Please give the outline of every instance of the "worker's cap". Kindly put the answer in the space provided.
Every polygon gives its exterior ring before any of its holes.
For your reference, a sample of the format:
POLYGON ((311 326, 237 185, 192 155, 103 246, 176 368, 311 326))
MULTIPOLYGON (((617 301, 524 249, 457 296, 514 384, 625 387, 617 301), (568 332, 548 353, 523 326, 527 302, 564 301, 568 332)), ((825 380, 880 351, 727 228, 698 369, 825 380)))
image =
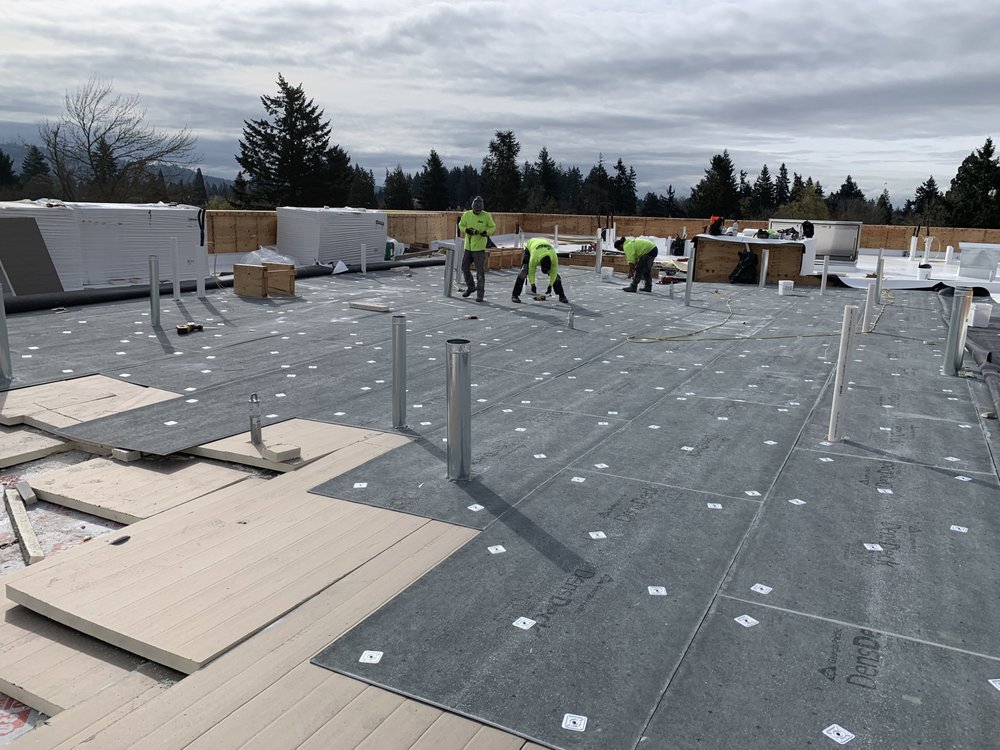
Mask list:
POLYGON ((479 196, 475 196, 472 201, 471 207, 473 211, 483 211, 483 199, 479 196))

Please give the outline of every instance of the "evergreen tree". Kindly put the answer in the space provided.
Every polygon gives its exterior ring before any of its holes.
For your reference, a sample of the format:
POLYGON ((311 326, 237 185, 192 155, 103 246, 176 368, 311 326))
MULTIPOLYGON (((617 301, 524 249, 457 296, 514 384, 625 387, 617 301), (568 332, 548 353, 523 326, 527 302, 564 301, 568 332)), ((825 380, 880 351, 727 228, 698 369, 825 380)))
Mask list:
POLYGON ((486 209, 491 212, 510 212, 522 210, 521 172, 518 166, 518 156, 521 148, 513 132, 509 131, 496 131, 495 137, 490 141, 488 157, 484 157, 481 174, 481 186, 486 209))
POLYGON ((768 219, 776 206, 775 189, 768 167, 764 164, 753 185, 751 192, 749 218, 756 219, 768 219))
POLYGON ((38 176, 49 176, 51 172, 49 165, 42 152, 35 144, 28 147, 22 162, 20 176, 22 182, 26 182, 32 178, 38 176))
POLYGON ((951 186, 945 197, 948 207, 948 215, 951 226, 985 228, 1000 227, 1000 160, 996 155, 992 138, 987 138, 983 146, 964 159, 951 182, 951 186))
POLYGON ((676 197, 675 191, 672 185, 668 185, 667 192, 664 198, 664 204, 663 208, 665 217, 684 217, 684 212, 676 197))
POLYGON ((790 200, 791 187, 787 168, 784 162, 779 166, 779 172, 774 184, 775 189, 774 198, 776 206, 782 206, 790 200))
POLYGON ((789 194, 788 201, 785 203, 796 200, 800 197, 805 189, 805 184, 801 175, 797 173, 793 173, 792 185, 789 194))
POLYGON ((888 225, 892 223, 893 214, 893 210, 888 189, 884 188, 882 192, 879 196, 876 202, 876 219, 875 223, 888 225))
POLYGON ((666 200, 664 197, 654 192, 647 192, 643 198, 639 206, 639 216, 648 217, 660 217, 667 216, 665 208, 666 200))
POLYGON ((620 157, 614 166, 614 175, 611 181, 611 200, 613 212, 617 215, 635 216, 638 199, 636 192, 637 177, 634 168, 626 168, 620 157))
POLYGON ((438 211, 446 210, 449 206, 448 172, 436 151, 432 149, 425 163, 418 195, 420 199, 421 208, 425 210, 438 211))
POLYGON ((559 199, 560 212, 569 213, 586 213, 582 206, 581 196, 584 180, 582 172, 578 167, 574 166, 560 172, 559 187, 560 201, 559 199))
POLYGON ((937 226, 948 223, 948 212, 946 203, 932 175, 931 176, 923 183, 917 187, 910 209, 913 218, 917 223, 929 226, 937 226))
POLYGON ((13 161, 7 154, 0 150, 0 188, 6 188, 13 187, 17 184, 18 180, 13 171, 13 161))
POLYGON ((560 195, 560 172, 559 168, 549 154, 547 148, 543 146, 534 165, 534 169, 537 176, 537 182, 540 194, 539 211, 547 213, 551 213, 559 211, 560 195))
POLYGON ((364 170, 360 165, 355 165, 352 171, 352 181, 346 205, 353 207, 374 209, 378 207, 375 189, 375 182, 372 170, 364 170))
POLYGON ((387 169, 383 190, 384 207, 388 210, 409 210, 413 208, 413 202, 410 182, 410 178, 403 171, 399 164, 391 174, 387 169))
POLYGON ((339 146, 330 146, 331 125, 323 116, 323 111, 311 99, 307 99, 301 85, 293 87, 279 74, 277 95, 260 97, 267 117, 259 120, 245 120, 239 155, 235 158, 246 174, 248 193, 244 208, 273 208, 280 205, 303 206, 318 206, 335 204, 346 200, 353 174, 349 169, 349 157, 339 146))
POLYGON ((611 202, 611 192, 612 182, 603 162, 603 155, 599 153, 599 162, 593 166, 581 186, 579 213, 603 215, 613 213, 613 206, 611 202))
POLYGON ((250 187, 241 170, 235 177, 231 187, 231 194, 230 199, 234 207, 241 209, 246 209, 253 205, 253 200, 250 194, 250 187))
POLYGON ((196 206, 203 207, 207 205, 208 201, 208 194, 203 174, 201 168, 198 167, 191 187, 190 198, 190 203, 196 206))
POLYGON ((720 154, 713 156, 702 180, 692 189, 689 201, 689 215, 701 218, 718 215, 734 219, 742 218, 741 214, 738 188, 734 166, 727 150, 720 154))
POLYGON ((449 205, 463 209, 469 208, 473 197, 480 194, 480 180, 478 171, 471 165, 466 165, 460 168, 454 166, 449 172, 449 205))
POLYGON ((839 189, 828 197, 827 201, 830 217, 835 220, 844 220, 863 221, 867 202, 863 192, 849 174, 839 189))

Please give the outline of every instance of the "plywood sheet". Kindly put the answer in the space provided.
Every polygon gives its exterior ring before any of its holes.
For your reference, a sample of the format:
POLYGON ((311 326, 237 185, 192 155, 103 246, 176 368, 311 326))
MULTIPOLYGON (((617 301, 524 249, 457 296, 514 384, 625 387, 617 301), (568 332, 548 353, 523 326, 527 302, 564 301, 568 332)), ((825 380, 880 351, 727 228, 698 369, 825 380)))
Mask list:
MULTIPOLYGON (((51 717, 87 699, 104 687, 126 678, 144 662, 141 658, 82 634, 6 600, 0 600, 0 691, 51 717)), ((157 678, 143 673, 129 681, 140 691, 159 684, 157 678)))
POLYGON ((315 496, 303 491, 276 494, 271 482, 251 493, 237 493, 224 499, 205 497, 153 517, 154 527, 139 521, 124 532, 89 542, 78 554, 61 556, 15 574, 7 584, 8 598, 80 631, 188 674, 237 644, 420 527, 423 519, 315 496))
MULTIPOLYGON (((363 723, 371 716, 353 699, 371 687, 306 663, 316 651, 371 613, 471 538, 476 532, 429 521, 272 625, 150 701, 116 713, 113 721, 103 721, 97 728, 87 729, 106 708, 98 696, 59 716, 21 741, 26 750, 77 748, 78 738, 86 736, 94 748, 171 748, 195 745, 219 750, 241 747, 297 747, 328 722, 363 723), (271 722, 268 728, 261 728, 262 718, 271 722)), ((437 750, 456 750, 468 746, 463 738, 457 743, 436 745, 437 750)), ((485 728, 475 727, 474 738, 485 728)))
POLYGON ((0 469, 73 449, 75 443, 69 442, 22 427, 8 427, 0 426, 0 469))
POLYGON ((101 375, 95 375, 14 390, 0 393, 0 424, 11 425, 26 423, 41 429, 58 429, 82 422, 130 410, 149 404, 176 398, 177 394, 154 388, 148 388, 101 375))
MULTIPOLYGON (((194 459, 143 460, 125 463, 103 458, 94 458, 31 478, 31 485, 38 498, 125 524, 130 524, 250 478, 247 472, 212 462, 194 459)), ((250 491, 248 486, 234 491, 250 491)))
POLYGON ((261 434, 265 446, 276 444, 294 445, 301 449, 300 459, 284 462, 271 461, 264 457, 261 450, 251 442, 249 431, 189 449, 188 454, 243 464, 283 472, 295 470, 322 457, 355 444, 379 440, 380 444, 393 447, 407 443, 408 439, 400 435, 305 419, 292 419, 280 423, 264 426, 261 434))

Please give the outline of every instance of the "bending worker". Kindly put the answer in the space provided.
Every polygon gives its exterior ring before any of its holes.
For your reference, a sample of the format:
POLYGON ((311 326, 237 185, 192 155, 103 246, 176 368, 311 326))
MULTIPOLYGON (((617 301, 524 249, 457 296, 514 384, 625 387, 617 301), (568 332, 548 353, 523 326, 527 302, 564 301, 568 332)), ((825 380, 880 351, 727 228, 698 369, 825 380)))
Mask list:
POLYGON ((630 270, 631 284, 622 289, 627 292, 637 292, 638 282, 643 281, 643 292, 652 292, 652 272, 653 260, 657 255, 658 250, 655 243, 647 239, 639 238, 628 240, 624 237, 619 237, 614 244, 615 248, 624 252, 630 270))
POLYGON ((533 295, 537 293, 535 281, 536 268, 541 268, 542 273, 549 275, 547 294, 554 289, 561 303, 568 303, 558 271, 558 256, 549 241, 543 238, 532 238, 526 242, 522 260, 522 265, 515 283, 511 299, 515 303, 520 303, 520 294, 527 278, 533 295))
POLYGON ((486 262, 486 250, 489 236, 496 230, 496 226, 490 214, 483 209, 483 199, 478 195, 472 201, 471 210, 464 212, 459 223, 459 230, 464 236, 464 251, 461 267, 467 289, 462 293, 462 297, 469 297, 473 292, 477 293, 477 302, 484 301, 484 293, 486 262), (470 267, 474 262, 476 269, 476 283, 474 283, 470 267))

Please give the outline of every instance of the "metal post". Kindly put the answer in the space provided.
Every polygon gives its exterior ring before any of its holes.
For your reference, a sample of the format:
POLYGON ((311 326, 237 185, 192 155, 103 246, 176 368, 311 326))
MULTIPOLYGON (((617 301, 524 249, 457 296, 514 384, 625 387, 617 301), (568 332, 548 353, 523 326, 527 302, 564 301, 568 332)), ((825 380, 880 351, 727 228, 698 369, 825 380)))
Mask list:
POLYGON ((844 415, 846 405, 845 399, 848 386, 847 373, 848 364, 853 351, 853 338, 858 308, 854 305, 846 305, 844 311, 839 352, 836 368, 832 405, 827 440, 833 442, 841 440, 844 415))
POLYGON ((261 405, 257 393, 251 393, 249 400, 249 409, 250 423, 251 443, 255 446, 260 446, 263 444, 261 426, 261 405))
POLYGON ((448 479, 454 481, 468 481, 471 477, 471 374, 470 370, 471 342, 466 339, 451 339, 446 342, 447 356, 447 373, 446 392, 447 414, 447 453, 448 479))
POLYGON ((555 223, 554 228, 554 240, 553 245, 554 249, 558 252, 559 238, 559 225, 555 223))
POLYGON ((199 245, 196 251, 197 258, 196 267, 196 295, 198 299, 206 299, 205 279, 208 274, 208 262, 207 251, 204 245, 199 245))
POLYGON ((874 303, 877 304, 881 301, 882 295, 882 287, 884 271, 884 247, 879 252, 876 265, 875 288, 875 296, 874 303))
POLYGON ((177 237, 171 237, 172 259, 172 270, 173 298, 175 301, 180 300, 180 282, 179 255, 177 237))
POLYGON ((825 292, 827 284, 828 272, 829 259, 829 255, 825 255, 823 262, 822 274, 820 292, 821 297, 825 292))
MULTIPOLYGON (((5 300, 0 289, 0 375, 8 381, 12 379, 12 360, 10 351, 8 330, 5 306, 5 300)), ((0 275, 3 275, 2 265, 0 265, 0 275)))
POLYGON ((575 316, 572 308, 568 312, 567 328, 574 329, 574 320, 575 316))
POLYGON ((866 295, 865 307, 863 315, 861 330, 862 332, 866 333, 870 331, 871 319, 872 312, 875 305, 875 283, 871 283, 868 287, 866 295))
POLYGON ((927 235, 929 236, 925 236, 924 247, 922 262, 925 263, 929 263, 930 254, 933 242, 934 237, 927 235))
POLYGON ((394 314, 392 318, 392 412, 393 428, 400 429, 405 427, 406 395, 406 318, 404 314, 394 314))
MULTIPOLYGON (((769 256, 769 247, 763 245, 761 255, 761 267, 758 287, 760 289, 764 289, 766 285, 766 277, 768 268, 769 256)), ((749 246, 746 247, 749 251, 749 246)))
POLYGON ((150 315, 151 325, 157 328, 160 324, 160 290, 159 267, 158 255, 149 255, 150 315))
POLYGON ((596 236, 595 249, 596 247, 595 268, 596 274, 600 276, 602 267, 603 241, 600 228, 599 230, 598 228, 596 236))
POLYGON ((675 287, 674 281, 675 281, 673 277, 669 277, 669 298, 674 300, 675 296, 674 285, 675 287))
POLYGON ((973 289, 966 287, 955 287, 946 345, 944 370, 947 375, 957 376, 960 372, 964 356, 967 317, 971 307, 973 296, 973 289))
POLYGON ((457 253, 458 240, 456 240, 453 246, 445 245, 446 251, 445 260, 444 297, 451 297, 453 290, 453 280, 455 261, 455 257, 457 253))
POLYGON ((688 258, 685 288, 685 306, 690 306, 690 302, 695 266, 696 244, 693 242, 688 258))
POLYGON ((366 243, 361 243, 360 247, 361 253, 361 270, 362 276, 366 274, 366 243))

